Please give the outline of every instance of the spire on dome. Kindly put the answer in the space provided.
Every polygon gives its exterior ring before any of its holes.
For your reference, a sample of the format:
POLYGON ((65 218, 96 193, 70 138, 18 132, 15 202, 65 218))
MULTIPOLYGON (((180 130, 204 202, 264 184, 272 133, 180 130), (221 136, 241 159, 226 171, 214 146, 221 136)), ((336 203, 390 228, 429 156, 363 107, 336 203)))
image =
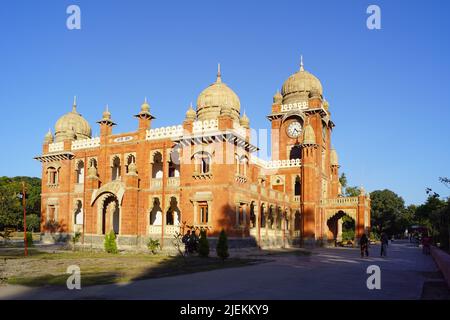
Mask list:
POLYGON ((304 70, 303 55, 301 55, 300 67, 300 71, 304 71, 304 70))
POLYGON ((75 95, 74 97, 72 109, 72 112, 77 113, 76 106, 77 108, 77 98, 75 95))
POLYGON ((217 76, 216 83, 220 83, 222 82, 221 77, 221 72, 220 63, 218 63, 218 67, 217 76))

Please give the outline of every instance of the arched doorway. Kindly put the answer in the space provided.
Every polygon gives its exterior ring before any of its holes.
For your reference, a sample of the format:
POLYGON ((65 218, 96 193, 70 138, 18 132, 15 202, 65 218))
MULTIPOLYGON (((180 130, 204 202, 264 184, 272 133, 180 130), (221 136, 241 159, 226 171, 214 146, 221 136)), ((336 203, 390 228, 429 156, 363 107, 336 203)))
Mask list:
POLYGON ((114 231, 116 235, 120 233, 120 207, 119 202, 116 196, 112 194, 108 194, 104 196, 103 201, 99 203, 100 207, 100 230, 101 234, 106 234, 110 232, 110 231, 114 231))
POLYGON ((341 210, 332 216, 327 220, 327 225, 329 230, 328 235, 328 239, 332 240, 336 243, 348 244, 354 241, 355 237, 355 220, 345 212, 341 210))

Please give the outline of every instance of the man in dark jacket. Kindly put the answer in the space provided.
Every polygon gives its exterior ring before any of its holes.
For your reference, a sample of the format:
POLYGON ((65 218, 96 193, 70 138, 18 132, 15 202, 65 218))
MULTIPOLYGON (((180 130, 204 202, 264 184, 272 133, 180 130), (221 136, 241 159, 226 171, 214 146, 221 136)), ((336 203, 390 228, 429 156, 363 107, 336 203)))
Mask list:
POLYGON ((381 236, 381 251, 380 256, 385 257, 387 254, 387 248, 389 241, 387 234, 384 231, 381 236))
POLYGON ((368 248, 368 242, 369 242, 366 234, 364 232, 360 239, 359 244, 360 244, 361 256, 363 258, 365 254, 368 258, 369 255, 368 248))

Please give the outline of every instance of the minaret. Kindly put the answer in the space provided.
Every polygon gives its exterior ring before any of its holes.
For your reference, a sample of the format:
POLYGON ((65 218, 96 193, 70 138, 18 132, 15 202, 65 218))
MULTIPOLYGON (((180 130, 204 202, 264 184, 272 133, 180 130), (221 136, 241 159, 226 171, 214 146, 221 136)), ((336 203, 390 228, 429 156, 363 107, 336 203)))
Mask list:
POLYGON ((147 130, 151 128, 151 120, 156 118, 150 114, 150 106, 147 101, 147 100, 146 96, 143 103, 141 106, 141 110, 135 117, 139 119, 139 123, 138 130, 140 138, 141 139, 145 139, 146 133, 147 130))
POLYGON ((107 137, 111 135, 112 133, 112 127, 117 124, 115 124, 111 119, 111 114, 109 111, 109 107, 107 104, 105 110, 103 113, 103 118, 96 123, 100 124, 100 138, 101 144, 106 144, 107 142, 107 137))
POLYGON ((301 186, 301 201, 302 223, 302 240, 305 245, 313 245, 317 237, 319 236, 316 231, 316 222, 318 214, 318 197, 319 191, 318 184, 320 183, 316 161, 317 157, 318 147, 314 130, 308 122, 304 130, 302 147, 301 186))
POLYGON ((338 157, 337 153, 335 149, 332 149, 330 153, 331 174, 331 192, 329 196, 330 198, 334 198, 338 197, 340 192, 339 171, 338 157))

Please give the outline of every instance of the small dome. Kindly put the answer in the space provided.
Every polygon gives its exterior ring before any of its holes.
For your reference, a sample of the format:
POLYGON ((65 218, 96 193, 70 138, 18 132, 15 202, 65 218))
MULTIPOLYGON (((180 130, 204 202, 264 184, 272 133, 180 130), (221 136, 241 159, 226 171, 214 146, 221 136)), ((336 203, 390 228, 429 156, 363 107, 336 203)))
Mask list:
POLYGON ((45 136, 44 141, 46 143, 52 143, 53 141, 53 136, 50 128, 49 130, 45 136))
POLYGON ((240 100, 236 93, 221 81, 220 65, 219 65, 217 77, 216 81, 200 93, 197 100, 197 116, 199 120, 203 120, 216 119, 221 113, 225 114, 229 113, 234 120, 239 122, 240 106, 240 100))
POLYGON ((335 149, 332 149, 330 155, 330 161, 332 166, 338 166, 338 157, 337 153, 335 149))
POLYGON ((287 98, 288 96, 293 95, 297 93, 307 93, 313 96, 322 96, 323 92, 322 85, 319 79, 307 71, 304 71, 303 62, 301 64, 300 70, 289 77, 284 83, 282 87, 282 92, 283 98, 287 98))
POLYGON ((277 104, 281 104, 282 102, 283 97, 278 89, 276 93, 273 97, 273 103, 277 104))
POLYGON ((240 120, 240 124, 242 127, 249 128, 250 121, 249 119, 245 113, 244 111, 244 115, 243 115, 240 120))
POLYGON ((141 112, 148 113, 150 112, 150 106, 147 101, 147 100, 146 96, 144 102, 141 106, 141 112))
POLYGON ((197 114, 196 113, 192 106, 192 103, 191 103, 189 108, 186 113, 186 119, 193 120, 195 120, 197 114))
POLYGON ((92 131, 90 126, 88 122, 77 112, 76 107, 76 100, 74 103, 72 111, 68 113, 63 116, 56 122, 55 129, 55 140, 58 142, 68 138, 72 139, 73 138, 79 140, 91 138, 92 131))
POLYGON ((107 104, 104 111, 102 114, 103 119, 101 120, 111 120, 111 114, 109 110, 109 106, 107 104))
POLYGON ((314 130, 310 124, 309 124, 305 127, 304 131, 304 135, 303 144, 316 144, 316 139, 315 135, 314 130))

